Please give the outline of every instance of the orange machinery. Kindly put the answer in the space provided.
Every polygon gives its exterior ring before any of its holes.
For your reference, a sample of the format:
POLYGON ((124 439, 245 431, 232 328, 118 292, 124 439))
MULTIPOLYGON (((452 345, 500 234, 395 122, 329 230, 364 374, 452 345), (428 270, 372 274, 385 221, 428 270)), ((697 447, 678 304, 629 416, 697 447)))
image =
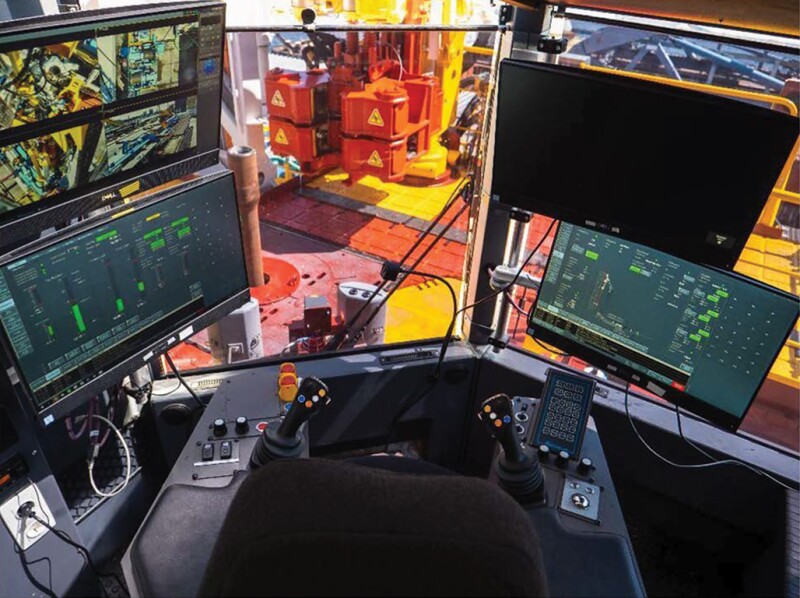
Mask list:
POLYGON ((437 77, 415 73, 419 63, 419 33, 366 33, 362 41, 356 32, 348 32, 345 46, 341 41, 334 42, 332 58, 327 63, 327 69, 296 72, 273 69, 265 77, 265 96, 268 102, 271 144, 272 150, 277 155, 294 157, 300 164, 303 174, 315 174, 332 167, 341 167, 349 176, 350 184, 369 174, 386 181, 400 181, 409 174, 409 168, 429 152, 442 129, 443 94, 437 77))

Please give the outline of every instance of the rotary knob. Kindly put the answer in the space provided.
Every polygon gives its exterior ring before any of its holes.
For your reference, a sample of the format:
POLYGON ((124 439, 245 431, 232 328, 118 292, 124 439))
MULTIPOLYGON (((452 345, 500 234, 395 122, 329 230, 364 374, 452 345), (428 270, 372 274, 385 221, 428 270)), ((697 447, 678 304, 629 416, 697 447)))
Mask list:
POLYGON ((225 420, 221 418, 216 418, 213 423, 213 432, 215 436, 224 436, 227 432, 227 426, 225 420))
POLYGON ((247 418, 243 416, 236 417, 235 426, 235 430, 237 434, 245 434, 248 430, 248 422, 247 418))
POLYGON ((549 457, 551 452, 548 446, 543 444, 538 447, 537 452, 538 456, 541 461, 547 461, 549 457))
POLYGON ((566 468, 569 460, 569 453, 563 450, 558 453, 556 460, 556 465, 561 468, 566 468))
POLYGON ((580 461, 577 468, 578 472, 584 475, 590 473, 592 469, 594 469, 593 463, 591 459, 587 457, 583 457, 580 461))

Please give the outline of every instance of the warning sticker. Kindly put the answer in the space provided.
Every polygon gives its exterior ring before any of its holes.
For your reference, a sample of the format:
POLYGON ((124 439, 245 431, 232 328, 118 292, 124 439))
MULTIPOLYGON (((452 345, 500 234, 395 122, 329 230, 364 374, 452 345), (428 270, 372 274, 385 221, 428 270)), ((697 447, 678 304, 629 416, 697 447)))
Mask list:
POLYGON ((377 150, 373 151, 368 160, 368 164, 375 167, 382 168, 384 165, 377 150))
POLYGON ((384 121, 377 108, 374 108, 369 117, 367 122, 371 125, 380 127, 384 126, 384 121))
POLYGON ((288 139, 283 129, 278 129, 278 131, 275 137, 275 143, 283 144, 284 145, 288 145, 289 143, 288 139))
POLYGON ((283 97, 279 90, 276 90, 272 97, 271 102, 272 105, 283 108, 286 107, 286 104, 283 97))

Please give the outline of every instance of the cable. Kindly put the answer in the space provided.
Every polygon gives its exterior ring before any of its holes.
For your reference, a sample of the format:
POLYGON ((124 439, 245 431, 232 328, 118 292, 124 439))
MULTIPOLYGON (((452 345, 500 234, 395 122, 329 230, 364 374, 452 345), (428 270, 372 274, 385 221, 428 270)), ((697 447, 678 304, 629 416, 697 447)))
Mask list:
POLYGON ((58 529, 38 516, 32 508, 21 514, 33 519, 54 533, 60 540, 73 547, 82 555, 86 563, 94 574, 99 578, 113 578, 118 584, 122 590, 125 590, 126 586, 116 573, 104 573, 99 570, 92 559, 88 550, 82 545, 75 541, 64 531, 58 529))
POLYGON ((90 483, 95 493, 99 496, 106 498, 115 496, 124 490, 128 483, 131 477, 131 456, 127 443, 119 430, 113 423, 113 422, 105 417, 96 414, 92 416, 106 423, 109 427, 115 433, 123 448, 126 458, 126 472, 125 479, 118 486, 107 493, 100 491, 95 482, 93 474, 94 463, 100 448, 98 444, 94 444, 93 451, 88 462, 88 470, 90 483))
POLYGON ((456 293, 452 286, 445 278, 433 274, 416 271, 404 271, 408 274, 412 274, 436 280, 446 285, 451 295, 453 307, 453 313, 443 343, 442 349, 440 350, 439 359, 433 375, 434 380, 439 378, 447 344, 449 343, 452 336, 456 321, 458 310, 458 301, 456 293))
MULTIPOLYGON (((383 298, 370 315, 360 326, 359 330, 355 334, 350 335, 351 328, 361 315, 388 283, 384 280, 378 285, 369 298, 356 312, 344 326, 341 331, 334 336, 330 343, 326 345, 325 350, 335 350, 341 347, 347 336, 349 340, 358 339, 360 335, 374 319, 395 290, 399 287, 399 283, 383 298)), ((458 196, 472 180, 472 174, 467 174, 452 191, 444 206, 433 220, 401 258, 399 265, 402 266, 405 262, 428 236, 450 209, 458 196)), ((409 269, 414 270, 450 228, 469 206, 467 202, 436 236, 431 243, 415 261, 409 269)))
POLYGON ((543 349, 547 351, 563 357, 570 357, 570 354, 555 349, 545 344, 535 337, 533 336, 529 336, 533 341, 543 349))
POLYGON ((545 233, 528 255, 517 271, 513 279, 504 287, 492 292, 480 299, 469 305, 463 307, 458 311, 461 313, 483 303, 488 300, 494 298, 500 294, 510 290, 515 284, 530 261, 550 234, 557 221, 552 220, 545 233))
POLYGON ((680 414, 680 408, 676 403, 675 407, 677 423, 680 437, 688 444, 694 448, 699 452, 712 461, 719 464, 728 464, 741 466, 767 478, 788 490, 794 490, 794 488, 790 487, 763 470, 759 468, 737 459, 732 459, 718 460, 689 439, 685 437, 683 432, 680 414))
POLYGON ((161 393, 157 393, 151 390, 150 395, 151 396, 159 396, 157 397, 167 396, 175 392, 183 386, 182 382, 179 380, 177 385, 169 391, 161 393))
POLYGON ((206 406, 200 399, 196 393, 185 380, 175 365, 168 351, 164 353, 165 359, 173 373, 175 374, 179 381, 186 389, 194 400, 197 403, 201 410, 205 410, 206 406))
MULTIPOLYGON (((772 476, 761 470, 743 462, 733 459, 712 460, 712 462, 696 464, 683 464, 677 463, 663 456, 650 446, 644 439, 636 427, 630 414, 629 409, 629 390, 630 384, 626 382, 624 398, 625 413, 635 434, 649 452, 662 461, 674 467, 684 469, 703 469, 727 464, 730 465, 739 465, 768 478, 780 486, 788 490, 793 490, 795 489, 783 483, 772 476)), ((681 429, 681 437, 685 439, 682 434, 681 429)), ((703 450, 702 452, 708 456, 703 450)))

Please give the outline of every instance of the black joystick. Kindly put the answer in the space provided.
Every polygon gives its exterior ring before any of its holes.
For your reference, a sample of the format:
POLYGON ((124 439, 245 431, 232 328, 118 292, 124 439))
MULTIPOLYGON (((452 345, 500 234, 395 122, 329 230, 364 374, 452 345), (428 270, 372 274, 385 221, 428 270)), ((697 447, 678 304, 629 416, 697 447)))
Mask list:
POLYGON ((269 423, 264 430, 251 455, 250 462, 251 468, 255 468, 274 460, 296 458, 302 454, 305 444, 305 436, 299 432, 302 425, 331 400, 327 386, 317 378, 307 377, 302 380, 295 399, 289 406, 287 414, 281 422, 275 421, 269 423))
POLYGON ((544 476, 538 459, 532 450, 523 447, 514 424, 512 401, 506 394, 497 394, 482 403, 478 416, 487 426, 493 437, 497 439, 503 449, 495 464, 495 469, 500 486, 517 501, 524 504, 544 502, 545 496, 544 476))

